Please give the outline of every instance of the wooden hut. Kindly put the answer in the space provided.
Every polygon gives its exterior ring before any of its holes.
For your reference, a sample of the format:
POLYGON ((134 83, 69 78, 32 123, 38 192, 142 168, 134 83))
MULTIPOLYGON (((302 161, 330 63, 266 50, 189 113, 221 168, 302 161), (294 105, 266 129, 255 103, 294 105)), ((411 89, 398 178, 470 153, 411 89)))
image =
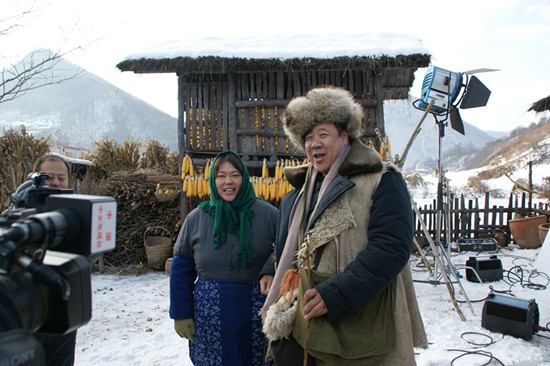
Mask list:
POLYGON ((324 85, 340 86, 349 90, 365 109, 364 140, 376 146, 378 142, 377 134, 385 137, 383 101, 387 99, 406 99, 417 69, 429 65, 430 56, 418 39, 403 35, 354 34, 350 35, 287 35, 263 37, 189 39, 180 42, 166 43, 129 56, 117 65, 120 70, 138 73, 175 73, 178 77, 178 142, 180 158, 187 154, 192 158, 194 164, 202 165, 221 150, 230 149, 238 152, 252 169, 260 167, 265 158, 272 168, 278 159, 302 156, 285 136, 280 117, 286 105, 292 98, 306 94, 313 87, 324 85))

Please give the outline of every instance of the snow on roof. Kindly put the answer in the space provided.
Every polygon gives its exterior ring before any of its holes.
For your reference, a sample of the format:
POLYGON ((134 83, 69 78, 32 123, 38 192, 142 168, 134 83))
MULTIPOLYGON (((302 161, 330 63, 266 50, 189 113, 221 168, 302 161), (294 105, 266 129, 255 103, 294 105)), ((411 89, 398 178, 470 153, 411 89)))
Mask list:
POLYGON ((55 155, 71 164, 82 165, 92 166, 95 165, 91 161, 83 159, 73 158, 59 153, 53 152, 50 153, 51 155, 55 155))
POLYGON ((125 60, 133 60, 142 58, 153 59, 161 59, 183 57, 189 57, 193 58, 207 56, 230 58, 265 59, 322 58, 365 56, 371 57, 422 54, 430 55, 419 39, 409 35, 390 33, 381 33, 379 34, 309 34, 297 35, 293 34, 234 38, 216 37, 192 38, 176 41, 166 42, 127 56, 125 60))

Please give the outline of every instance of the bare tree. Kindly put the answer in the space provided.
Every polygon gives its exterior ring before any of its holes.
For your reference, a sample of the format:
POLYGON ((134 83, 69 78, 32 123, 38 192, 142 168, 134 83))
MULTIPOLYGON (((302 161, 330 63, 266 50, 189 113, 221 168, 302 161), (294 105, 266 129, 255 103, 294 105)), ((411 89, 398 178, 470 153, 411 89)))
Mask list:
MULTIPOLYGON (((57 63, 66 55, 81 47, 78 47, 64 52, 41 49, 32 52, 19 62, 11 64, 0 69, 0 103, 8 102, 29 91, 49 85, 58 84, 64 81, 75 78, 80 72, 69 74, 63 74, 55 73, 54 69, 57 63)), ((0 36, 8 36, 12 33, 23 27, 22 19, 33 14, 33 7, 15 15, 4 18, 0 18, 0 36)))

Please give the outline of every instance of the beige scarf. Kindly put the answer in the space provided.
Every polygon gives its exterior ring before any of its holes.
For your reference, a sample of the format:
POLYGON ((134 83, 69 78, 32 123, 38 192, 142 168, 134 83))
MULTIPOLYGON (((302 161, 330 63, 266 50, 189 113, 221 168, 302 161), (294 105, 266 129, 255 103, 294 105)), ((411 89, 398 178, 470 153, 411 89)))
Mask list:
MULTIPOLYGON (((306 176, 306 180, 300 191, 291 211, 289 229, 282 255, 276 270, 273 282, 263 307, 260 312, 261 316, 265 319, 265 315, 270 306, 275 302, 280 295, 280 288, 282 280, 287 270, 294 268, 296 253, 305 229, 304 221, 306 217, 310 205, 316 178, 318 171, 310 165, 306 176)), ((337 174, 342 163, 348 154, 351 145, 345 144, 339 154, 331 166, 322 183, 314 210, 310 217, 313 217, 324 194, 337 174)))

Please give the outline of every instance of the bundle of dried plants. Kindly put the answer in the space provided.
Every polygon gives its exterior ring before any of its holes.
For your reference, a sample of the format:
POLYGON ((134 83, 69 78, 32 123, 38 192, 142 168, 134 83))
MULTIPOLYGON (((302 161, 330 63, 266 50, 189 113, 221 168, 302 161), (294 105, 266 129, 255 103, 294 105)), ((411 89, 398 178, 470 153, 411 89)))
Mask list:
POLYGON ((27 132, 23 125, 19 130, 10 129, 6 131, 0 137, 0 151, 2 151, 2 157, 0 160, 0 190, 1 194, 0 205, 0 209, 3 210, 7 208, 9 204, 9 194, 15 192, 18 186, 27 180, 28 173, 31 173, 35 161, 44 154, 49 152, 50 148, 48 140, 43 138, 37 138, 27 132))

